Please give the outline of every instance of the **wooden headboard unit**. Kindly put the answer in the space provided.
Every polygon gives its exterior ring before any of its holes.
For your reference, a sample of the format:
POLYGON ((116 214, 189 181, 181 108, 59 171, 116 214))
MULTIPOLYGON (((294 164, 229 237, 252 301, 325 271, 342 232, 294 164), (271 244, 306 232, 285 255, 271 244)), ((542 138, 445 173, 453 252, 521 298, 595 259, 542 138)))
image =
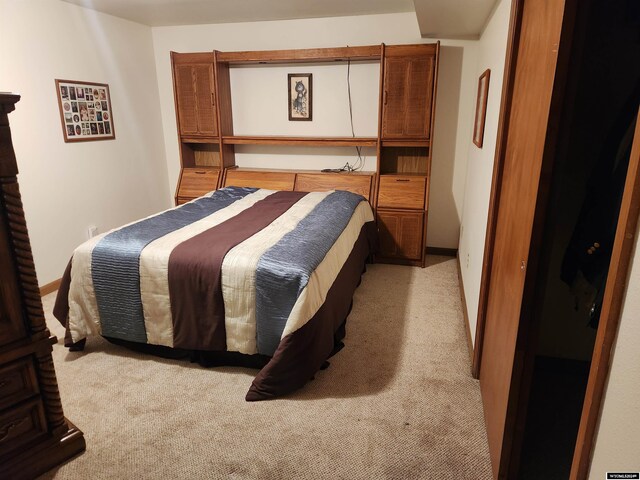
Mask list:
MULTIPOLYGON (((177 132, 180 146, 181 166, 175 201, 180 204, 223 186, 247 186, 278 190, 317 191, 341 189, 359 193, 366 197, 374 208, 381 241, 377 260, 403 264, 425 266, 425 255, 435 108, 440 43, 406 45, 378 45, 347 47, 229 52, 214 51, 187 53, 171 52, 173 72, 177 132), (351 136, 265 135, 255 131, 240 135, 234 132, 233 121, 231 69, 248 65, 293 65, 301 63, 333 65, 337 62, 375 62, 379 64, 380 72, 378 96, 369 100, 378 104, 378 127, 375 135, 357 137, 351 132, 351 136), (236 168, 236 149, 238 145, 349 148, 367 147, 375 150, 376 165, 375 172, 325 173, 319 171, 236 168)), ((282 112, 271 112, 275 115, 287 114, 283 103, 282 112)), ((318 68, 317 78, 324 78, 323 70, 318 68)), ((336 163, 345 161, 337 157, 336 163)))

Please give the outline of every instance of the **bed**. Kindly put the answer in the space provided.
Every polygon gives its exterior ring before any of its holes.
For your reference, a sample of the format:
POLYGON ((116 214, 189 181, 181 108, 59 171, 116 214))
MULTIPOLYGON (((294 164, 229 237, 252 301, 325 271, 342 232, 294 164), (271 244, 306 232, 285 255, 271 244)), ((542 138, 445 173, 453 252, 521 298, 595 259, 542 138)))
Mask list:
POLYGON ((313 192, 309 193, 237 187, 227 187, 185 204, 93 238, 77 248, 63 277, 53 313, 66 328, 65 346, 81 350, 88 335, 101 335, 114 342, 164 352, 189 352, 192 358, 206 364, 238 364, 262 367, 245 395, 248 401, 269 399, 294 391, 310 380, 340 346, 353 296, 368 258, 376 244, 376 230, 371 206, 362 196, 346 191, 313 192))

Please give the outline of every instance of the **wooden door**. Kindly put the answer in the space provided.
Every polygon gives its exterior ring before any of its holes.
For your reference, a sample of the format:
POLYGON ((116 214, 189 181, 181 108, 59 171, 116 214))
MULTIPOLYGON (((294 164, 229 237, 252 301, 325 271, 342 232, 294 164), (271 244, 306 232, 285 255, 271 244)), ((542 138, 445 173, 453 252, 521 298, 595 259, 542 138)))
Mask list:
POLYGON ((489 287, 480 373, 480 382, 493 472, 496 478, 505 478, 508 474, 522 364, 522 351, 517 348, 526 277, 544 154, 548 139, 552 95, 556 78, 556 71, 566 0, 523 0, 519 37, 517 44, 511 108, 506 120, 504 156, 489 287))
POLYGON ((26 337, 26 327, 23 318, 21 302, 14 264, 11 257, 12 248, 11 250, 3 212, 4 207, 0 203, 0 346, 6 345, 16 340, 26 337))
POLYGON ((399 138, 412 137, 428 139, 430 135, 431 111, 434 78, 435 60, 434 55, 393 56, 393 47, 387 47, 384 68, 382 138, 399 138))
POLYGON ((390 258, 400 258, 412 260, 420 260, 422 257, 422 239, 424 216, 424 212, 420 211, 408 211, 386 210, 380 209, 377 213, 380 242, 380 256, 390 258))
POLYGON ((176 103, 178 112, 180 134, 186 136, 192 135, 213 136, 217 135, 217 122, 214 105, 214 96, 215 87, 213 66, 212 62, 203 64, 175 64, 176 103))

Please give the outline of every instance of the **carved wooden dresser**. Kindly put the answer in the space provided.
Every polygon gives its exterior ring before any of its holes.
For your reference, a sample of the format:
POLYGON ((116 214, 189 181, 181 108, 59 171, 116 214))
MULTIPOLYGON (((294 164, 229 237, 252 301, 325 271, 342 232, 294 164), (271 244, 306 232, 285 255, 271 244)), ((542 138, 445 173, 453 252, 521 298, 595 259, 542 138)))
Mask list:
POLYGON ((64 416, 51 354, 56 338, 51 336, 46 326, 17 179, 18 170, 12 144, 8 116, 20 97, 13 94, 0 93, 0 479, 33 478, 85 449, 83 433, 68 422, 64 416))

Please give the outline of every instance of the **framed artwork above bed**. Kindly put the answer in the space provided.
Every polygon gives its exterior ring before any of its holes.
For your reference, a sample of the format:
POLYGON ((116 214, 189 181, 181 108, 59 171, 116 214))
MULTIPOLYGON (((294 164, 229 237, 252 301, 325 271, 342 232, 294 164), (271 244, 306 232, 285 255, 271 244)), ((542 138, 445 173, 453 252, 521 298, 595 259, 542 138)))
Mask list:
POLYGON ((288 109, 290 121, 312 121, 312 74, 308 73, 306 74, 288 74, 288 109))
POLYGON ((64 139, 65 142, 73 142, 115 139, 115 133, 112 109, 108 84, 55 79, 56 90, 64 139))

